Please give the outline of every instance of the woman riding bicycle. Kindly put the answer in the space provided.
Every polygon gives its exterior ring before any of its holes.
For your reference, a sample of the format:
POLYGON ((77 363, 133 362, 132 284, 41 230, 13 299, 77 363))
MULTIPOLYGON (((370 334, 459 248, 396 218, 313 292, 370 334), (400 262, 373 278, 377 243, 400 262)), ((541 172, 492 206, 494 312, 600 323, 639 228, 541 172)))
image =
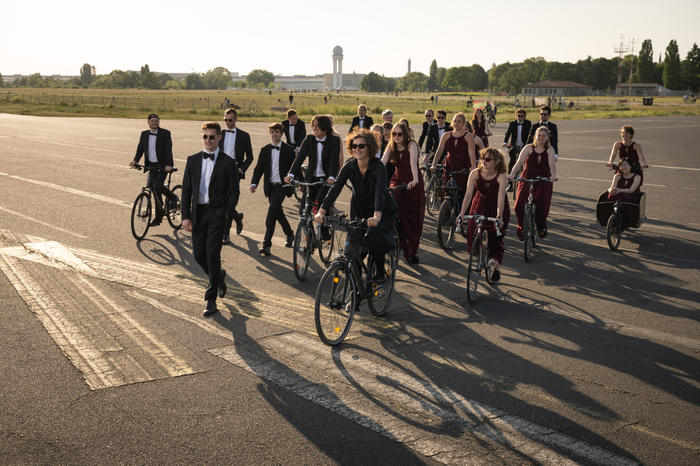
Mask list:
MULTIPOLYGON (((481 151, 481 156, 477 170, 472 171, 469 176, 466 193, 459 216, 460 220, 469 208, 469 214, 484 215, 488 217, 495 217, 499 219, 499 225, 488 228, 488 247, 495 262, 491 281, 497 281, 501 278, 499 269, 503 259, 504 251, 504 236, 506 232, 510 216, 509 203, 506 196, 506 191, 508 184, 506 173, 506 165, 503 154, 499 150, 492 148, 487 148, 481 151), (496 228, 500 229, 501 235, 496 234, 496 228), (468 199, 472 199, 471 204, 468 199)), ((467 229, 468 250, 471 250, 476 228, 476 222, 470 219, 467 229)))
POLYGON ((621 141, 617 141, 613 146, 607 166, 611 168, 619 155, 620 161, 628 160, 632 169, 632 172, 640 176, 640 187, 643 182, 643 168, 649 167, 640 145, 632 140, 634 135, 634 131, 633 127, 629 125, 625 125, 620 129, 621 137, 621 141))
POLYGON ((471 122, 475 136, 479 136, 483 142, 484 146, 489 147, 488 136, 492 135, 488 127, 487 120, 484 115, 484 111, 480 108, 476 108, 474 112, 471 122))
POLYGON ((639 204, 640 191, 639 190, 641 183, 641 176, 633 172, 631 163, 626 158, 620 162, 618 170, 613 179, 611 186, 608 191, 608 199, 611 201, 618 201, 639 204))
MULTIPOLYGON (((340 194, 347 181, 351 183, 353 192, 350 205, 350 219, 367 219, 366 246, 377 266, 375 280, 380 281, 385 279, 385 254, 393 248, 394 225, 397 209, 396 203, 386 190, 387 182, 386 168, 374 155, 379 148, 372 131, 364 129, 357 129, 346 138, 346 146, 352 157, 342 168, 335 183, 328 193, 315 218, 315 222, 322 223, 328 209, 340 194)), ((355 257, 363 248, 363 238, 349 233, 345 249, 348 256, 355 257)))
MULTIPOLYGON (((452 121, 453 127, 451 131, 444 133, 441 139, 431 167, 431 171, 435 171, 437 165, 440 161, 446 149, 447 155, 445 161, 447 168, 451 171, 458 171, 464 169, 472 169, 476 167, 475 146, 474 137, 467 129, 466 122, 466 115, 461 112, 455 114, 452 121)), ((463 191, 466 190, 468 175, 465 174, 456 176, 456 182, 463 191)), ((449 177, 446 173, 443 179, 446 183, 449 177)))
POLYGON ((408 185, 405 191, 395 191, 394 196, 399 209, 398 214, 400 221, 400 226, 398 230, 401 246, 406 260, 411 264, 417 264, 419 260, 417 254, 423 227, 425 207, 425 190, 423 178, 418 168, 418 145, 409 134, 408 129, 404 124, 399 123, 393 127, 390 141, 381 160, 385 165, 390 162, 394 165, 395 170, 390 180, 390 186, 408 185))
MULTIPOLYGON (((551 182, 557 181, 554 151, 549 142, 549 133, 546 127, 539 127, 535 132, 534 143, 525 145, 507 179, 512 180, 524 164, 524 169, 521 177, 531 179, 538 177, 547 177, 551 182)), ((540 238, 545 238, 547 234, 547 221, 553 189, 552 183, 541 182, 536 184, 534 188, 533 201, 536 207, 536 225, 540 238)), ((515 208, 518 225, 516 232, 519 239, 523 242, 524 236, 522 227, 525 207, 530 191, 529 184, 521 181, 518 190, 515 208)))

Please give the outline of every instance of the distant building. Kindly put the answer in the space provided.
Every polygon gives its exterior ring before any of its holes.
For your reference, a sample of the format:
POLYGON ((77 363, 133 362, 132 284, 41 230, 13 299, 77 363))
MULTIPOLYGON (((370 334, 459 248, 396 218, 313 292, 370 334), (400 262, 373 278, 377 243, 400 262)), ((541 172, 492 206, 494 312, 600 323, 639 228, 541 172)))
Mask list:
POLYGON ((315 75, 313 76, 297 75, 291 76, 275 76, 275 82, 279 88, 289 90, 308 90, 306 91, 320 90, 324 89, 324 79, 325 75, 315 75))
MULTIPOLYGON (((360 84, 362 80, 366 75, 364 74, 359 74, 353 73, 351 74, 342 74, 341 80, 343 85, 341 89, 345 90, 354 91, 360 89, 360 84)), ((329 73, 323 74, 323 83, 322 88, 326 90, 332 90, 337 89, 333 85, 333 74, 329 73)))
POLYGON ((528 83, 522 90, 522 94, 526 96, 549 96, 553 97, 566 96, 573 96, 592 95, 592 87, 583 84, 569 81, 543 81, 536 83, 528 83))
POLYGON ((635 96, 665 96, 675 94, 668 89, 656 83, 617 83, 616 88, 616 95, 635 96))

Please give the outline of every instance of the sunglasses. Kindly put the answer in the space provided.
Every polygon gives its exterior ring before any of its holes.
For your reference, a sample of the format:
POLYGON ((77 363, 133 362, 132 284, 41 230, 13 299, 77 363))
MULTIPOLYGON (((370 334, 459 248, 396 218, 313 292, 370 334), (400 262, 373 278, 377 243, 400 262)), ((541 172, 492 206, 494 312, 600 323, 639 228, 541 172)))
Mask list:
POLYGON ((225 122, 233 122, 236 120, 234 119, 224 119, 225 122))
POLYGON ((550 114, 546 113, 539 113, 540 116, 547 116, 550 114))
POLYGON ((403 133, 401 132, 391 132, 392 136, 396 137, 399 136, 403 136, 403 133))
POLYGON ((483 158, 482 161, 485 162, 490 162, 495 160, 491 158, 490 158, 483 158))
POLYGON ((368 146, 367 145, 367 144, 362 143, 358 144, 354 144, 354 143, 350 145, 350 147, 352 150, 359 149, 363 149, 368 146))
POLYGON ((202 136, 203 140, 214 140, 216 139, 216 135, 211 135, 203 134, 202 136))
POLYGON ((447 117, 443 116, 438 116, 437 119, 444 119, 447 117))
POLYGON ((518 118, 523 117, 523 119, 526 115, 524 114, 518 114, 517 116, 518 118))

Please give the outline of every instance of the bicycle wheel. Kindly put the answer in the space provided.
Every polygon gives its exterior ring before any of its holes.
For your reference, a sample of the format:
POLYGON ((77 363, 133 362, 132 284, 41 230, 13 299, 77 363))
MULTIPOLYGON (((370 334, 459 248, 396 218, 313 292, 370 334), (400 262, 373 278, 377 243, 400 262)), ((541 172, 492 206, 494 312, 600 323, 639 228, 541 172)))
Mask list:
POLYGON ((311 234, 305 221, 301 221, 298 226, 295 235, 293 246, 293 267, 296 278, 300 281, 304 281, 307 273, 312 251, 312 241, 311 234))
POLYGON ((137 240, 143 239, 146 235, 149 228, 152 216, 151 199, 150 192, 144 191, 138 195, 133 204, 131 218, 131 229, 133 237, 137 240))
MULTIPOLYGON (((398 261, 398 250, 394 249, 387 254, 384 265, 386 277, 386 281, 381 283, 374 283, 369 279, 367 286, 368 305, 371 313, 376 316, 382 316, 386 315, 389 309, 394 288, 395 282, 396 264, 398 261)), ((376 263, 370 258, 368 261, 368 269, 372 278, 376 273, 376 263)))
POLYGON ((472 245, 467 266, 467 281, 466 286, 467 292, 467 296, 469 303, 473 303, 476 299, 478 295, 478 286, 483 260, 482 256, 483 250, 481 243, 481 235, 475 235, 472 245))
POLYGON ((524 215, 523 230, 524 242, 524 258, 527 263, 532 257, 532 250, 534 243, 534 239, 532 238, 536 232, 533 232, 533 218, 534 216, 530 206, 526 206, 526 209, 524 215))
POLYGON ((493 117, 488 120, 488 124, 491 128, 495 127, 496 123, 496 119, 493 117))
POLYGON ((172 199, 166 197, 166 207, 167 219, 172 228, 176 230, 180 229, 182 224, 181 207, 181 197, 182 189, 181 185, 177 185, 171 190, 173 197, 172 199))
POLYGON ((332 260, 332 255, 334 250, 335 240, 335 227, 332 223, 327 226, 329 230, 330 239, 324 241, 320 236, 321 232, 319 232, 319 242, 320 240, 319 256, 322 262, 326 265, 332 260))
POLYGON ((454 241, 456 218, 451 200, 447 199, 441 205, 438 217, 437 232, 439 245, 445 250, 452 249, 454 241))
POLYGON ((356 287, 350 271, 344 262, 334 262, 323 275, 316 292, 314 310, 316 331, 319 337, 325 344, 333 346, 340 344, 348 333, 354 317, 356 298, 356 287))
POLYGON ((440 182, 435 175, 430 180, 427 193, 426 201, 426 205, 427 211, 430 216, 434 216, 439 211, 440 203, 440 182))
POLYGON ((613 213, 609 218, 607 222, 606 231, 607 242, 610 250, 615 251, 617 250, 621 241, 621 220, 619 214, 613 213))

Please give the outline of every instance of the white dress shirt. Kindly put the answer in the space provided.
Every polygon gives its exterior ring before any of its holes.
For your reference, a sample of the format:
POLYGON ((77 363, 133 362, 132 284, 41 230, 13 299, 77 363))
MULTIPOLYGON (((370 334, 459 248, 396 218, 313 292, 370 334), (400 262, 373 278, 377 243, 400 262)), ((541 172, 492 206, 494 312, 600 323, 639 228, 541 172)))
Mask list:
MULTIPOLYGON (((271 168, 270 179, 271 183, 281 183, 280 170, 279 171, 280 154, 280 150, 273 146, 271 149, 271 168)), ((281 141, 280 146, 281 148, 281 141)))
MULTIPOLYGON (((232 132, 225 132, 224 145, 223 150, 224 148, 224 153, 233 159, 235 159, 235 143, 237 134, 237 130, 235 128, 232 132)), ((229 131, 228 129, 224 131, 229 131)))
POLYGON ((359 128, 364 128, 364 126, 365 118, 359 118, 359 123, 358 121, 359 128))
POLYGON ((294 134, 295 132, 295 125, 292 125, 290 122, 289 127, 289 143, 291 144, 295 144, 294 134))
POLYGON ((522 123, 518 123, 517 125, 517 129, 516 146, 521 147, 523 147, 522 132, 523 125, 522 123))
POLYGON ((154 163, 158 162, 156 150, 157 130, 156 133, 150 132, 149 136, 148 149, 148 154, 147 154, 149 162, 154 163))
POLYGON ((441 140, 443 135, 444 134, 446 130, 446 126, 440 127, 438 125, 438 130, 439 136, 438 140, 441 140))
POLYGON ((209 204, 209 186, 211 179, 211 177, 219 152, 218 146, 214 152, 214 160, 207 158, 202 158, 202 163, 198 197, 198 204, 209 204))
POLYGON ((324 146, 325 145, 320 142, 327 141, 327 137, 324 137, 322 140, 316 139, 317 143, 316 147, 317 153, 317 164, 315 174, 316 178, 322 178, 326 176, 325 172, 323 171, 322 160, 322 154, 324 146))

